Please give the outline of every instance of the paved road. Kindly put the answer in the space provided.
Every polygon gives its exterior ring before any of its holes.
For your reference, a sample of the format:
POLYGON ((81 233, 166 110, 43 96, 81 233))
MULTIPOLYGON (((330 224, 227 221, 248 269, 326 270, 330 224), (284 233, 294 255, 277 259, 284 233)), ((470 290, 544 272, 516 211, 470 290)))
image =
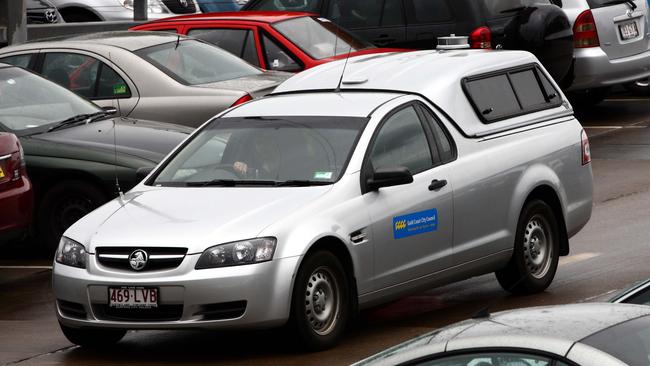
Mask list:
POLYGON ((650 100, 618 99, 579 114, 591 138, 595 179, 595 207, 592 219, 586 228, 571 240, 572 255, 562 259, 556 279, 546 292, 534 296, 516 297, 502 291, 491 274, 416 295, 363 313, 360 322, 340 346, 333 350, 316 354, 299 354, 281 332, 226 333, 180 331, 176 332, 154 331, 131 332, 114 348, 104 351, 89 351, 70 345, 59 331, 53 311, 53 300, 50 290, 50 270, 46 268, 9 268, 26 265, 47 266, 48 260, 32 258, 19 249, 10 253, 10 259, 0 260, 0 365, 116 365, 127 363, 148 365, 213 363, 239 365, 330 365, 348 364, 407 339, 472 315, 488 304, 493 311, 518 307, 605 299, 615 291, 650 276, 650 196, 650 100))

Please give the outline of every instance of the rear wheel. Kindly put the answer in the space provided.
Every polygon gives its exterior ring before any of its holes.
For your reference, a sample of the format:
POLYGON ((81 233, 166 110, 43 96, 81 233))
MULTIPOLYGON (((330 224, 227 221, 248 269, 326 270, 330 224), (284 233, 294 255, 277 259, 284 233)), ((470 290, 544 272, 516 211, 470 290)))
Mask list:
POLYGON ((557 219, 549 205, 540 200, 534 200, 526 204, 519 219, 512 258, 506 267, 496 272, 496 276, 501 286, 509 292, 521 294, 529 294, 543 291, 551 284, 557 269, 559 258, 559 227, 557 219))
POLYGON ((310 351, 320 351, 334 346, 343 336, 351 315, 351 303, 349 282, 342 264, 332 253, 325 251, 319 251, 305 259, 297 275, 293 292, 290 324, 302 345, 310 351))
POLYGON ((72 343, 80 346, 92 348, 101 348, 113 345, 120 341, 126 335, 126 330, 118 329, 88 328, 72 328, 59 323, 61 329, 66 338, 72 343))
POLYGON ((101 20, 97 15, 85 9, 79 8, 74 8, 68 9, 59 10, 65 22, 71 23, 76 22, 97 22, 101 20))

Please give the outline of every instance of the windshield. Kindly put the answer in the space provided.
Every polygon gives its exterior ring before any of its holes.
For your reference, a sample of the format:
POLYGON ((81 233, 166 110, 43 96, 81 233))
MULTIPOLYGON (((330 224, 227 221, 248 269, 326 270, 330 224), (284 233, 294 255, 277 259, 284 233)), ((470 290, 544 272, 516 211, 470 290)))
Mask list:
POLYGON ((262 74, 260 70, 228 52, 213 45, 196 40, 185 39, 178 42, 172 42, 142 49, 134 52, 139 56, 151 63, 162 71, 182 84, 195 85, 217 82, 255 75, 262 74))
POLYGON ((506 16, 506 15, 511 16, 516 13, 511 13, 511 11, 525 7, 530 7, 535 5, 544 4, 550 4, 550 0, 497 0, 499 1, 491 0, 483 0, 484 3, 490 15, 495 17, 506 16))
POLYGON ((319 13, 322 6, 322 0, 263 0, 246 10, 274 10, 289 11, 310 12, 319 13))
POLYGON ((301 17, 280 22, 273 25, 273 27, 285 36, 289 40, 314 59, 322 59, 360 50, 375 47, 370 44, 360 40, 343 30, 327 19, 321 18, 301 17))
POLYGON ((367 118, 331 117, 275 117, 271 118, 222 118, 214 120, 198 134, 170 160, 155 179, 153 185, 170 186, 194 186, 222 180, 244 182, 275 182, 300 181, 327 184, 336 182, 343 172, 359 136, 367 122, 367 118))
POLYGON ((631 366, 648 366, 650 358, 650 316, 644 316, 644 317, 633 319, 605 329, 584 339, 580 342, 591 346, 607 353, 615 357, 631 366))
POLYGON ((611 0, 588 0, 589 7, 593 9, 610 6, 614 6, 618 4, 615 1, 611 0))
POLYGON ((0 124, 5 128, 19 135, 24 135, 35 132, 40 132, 44 126, 53 124, 81 114, 90 114, 102 111, 99 107, 68 90, 50 81, 25 70, 15 67, 0 68, 0 124))

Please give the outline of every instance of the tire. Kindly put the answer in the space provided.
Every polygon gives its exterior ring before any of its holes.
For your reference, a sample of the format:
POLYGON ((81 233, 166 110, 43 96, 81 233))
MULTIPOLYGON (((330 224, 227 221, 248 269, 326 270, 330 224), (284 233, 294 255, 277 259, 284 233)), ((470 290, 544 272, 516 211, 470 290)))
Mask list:
POLYGON ((118 329, 86 328, 72 328, 59 323, 61 329, 66 338, 72 343, 83 347, 94 348, 106 348, 119 342, 126 335, 126 330, 118 329))
POLYGON ((598 104, 602 102, 610 93, 611 89, 608 87, 604 87, 571 92, 568 96, 570 101, 574 106, 581 107, 590 107, 598 104))
POLYGON ((530 294, 542 292, 550 285, 556 273, 559 259, 559 242, 560 238, 558 221, 551 207, 542 200, 534 200, 527 203, 522 211, 518 223, 513 254, 506 267, 496 272, 496 276, 500 284, 505 290, 515 294, 530 294))
POLYGON ((90 11, 86 10, 82 8, 78 8, 76 9, 68 9, 60 10, 61 15, 65 22, 69 23, 84 22, 97 22, 102 20, 99 17, 90 11))
POLYGON ((98 207, 106 202, 107 198, 101 190, 95 186, 85 182, 79 181, 63 181, 52 188, 44 194, 39 206, 37 216, 37 234, 43 250, 50 254, 54 252, 64 231, 78 220, 98 207))
POLYGON ((320 351, 330 348, 340 341, 348 325, 351 314, 351 302, 349 280, 341 263, 332 253, 325 251, 319 251, 306 258, 300 268, 294 286, 292 298, 291 315, 289 325, 298 342, 308 351, 320 351))

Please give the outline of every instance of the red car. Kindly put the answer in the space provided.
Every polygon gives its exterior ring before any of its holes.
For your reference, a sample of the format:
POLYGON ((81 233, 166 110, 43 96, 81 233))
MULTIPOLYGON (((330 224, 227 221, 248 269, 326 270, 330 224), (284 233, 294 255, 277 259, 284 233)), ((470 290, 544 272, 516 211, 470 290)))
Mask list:
POLYGON ((18 139, 15 135, 7 133, 0 133, 0 212, 0 242, 6 241, 23 233, 30 223, 32 215, 32 186, 26 174, 25 162, 22 148, 18 139))
POLYGON ((352 56, 374 53, 407 51, 402 49, 378 48, 360 39, 326 19, 310 13, 296 12, 223 12, 191 15, 162 19, 131 28, 131 30, 166 31, 192 36, 214 44, 242 58, 252 64, 267 70, 298 72, 331 61, 347 57, 349 52, 352 56))

